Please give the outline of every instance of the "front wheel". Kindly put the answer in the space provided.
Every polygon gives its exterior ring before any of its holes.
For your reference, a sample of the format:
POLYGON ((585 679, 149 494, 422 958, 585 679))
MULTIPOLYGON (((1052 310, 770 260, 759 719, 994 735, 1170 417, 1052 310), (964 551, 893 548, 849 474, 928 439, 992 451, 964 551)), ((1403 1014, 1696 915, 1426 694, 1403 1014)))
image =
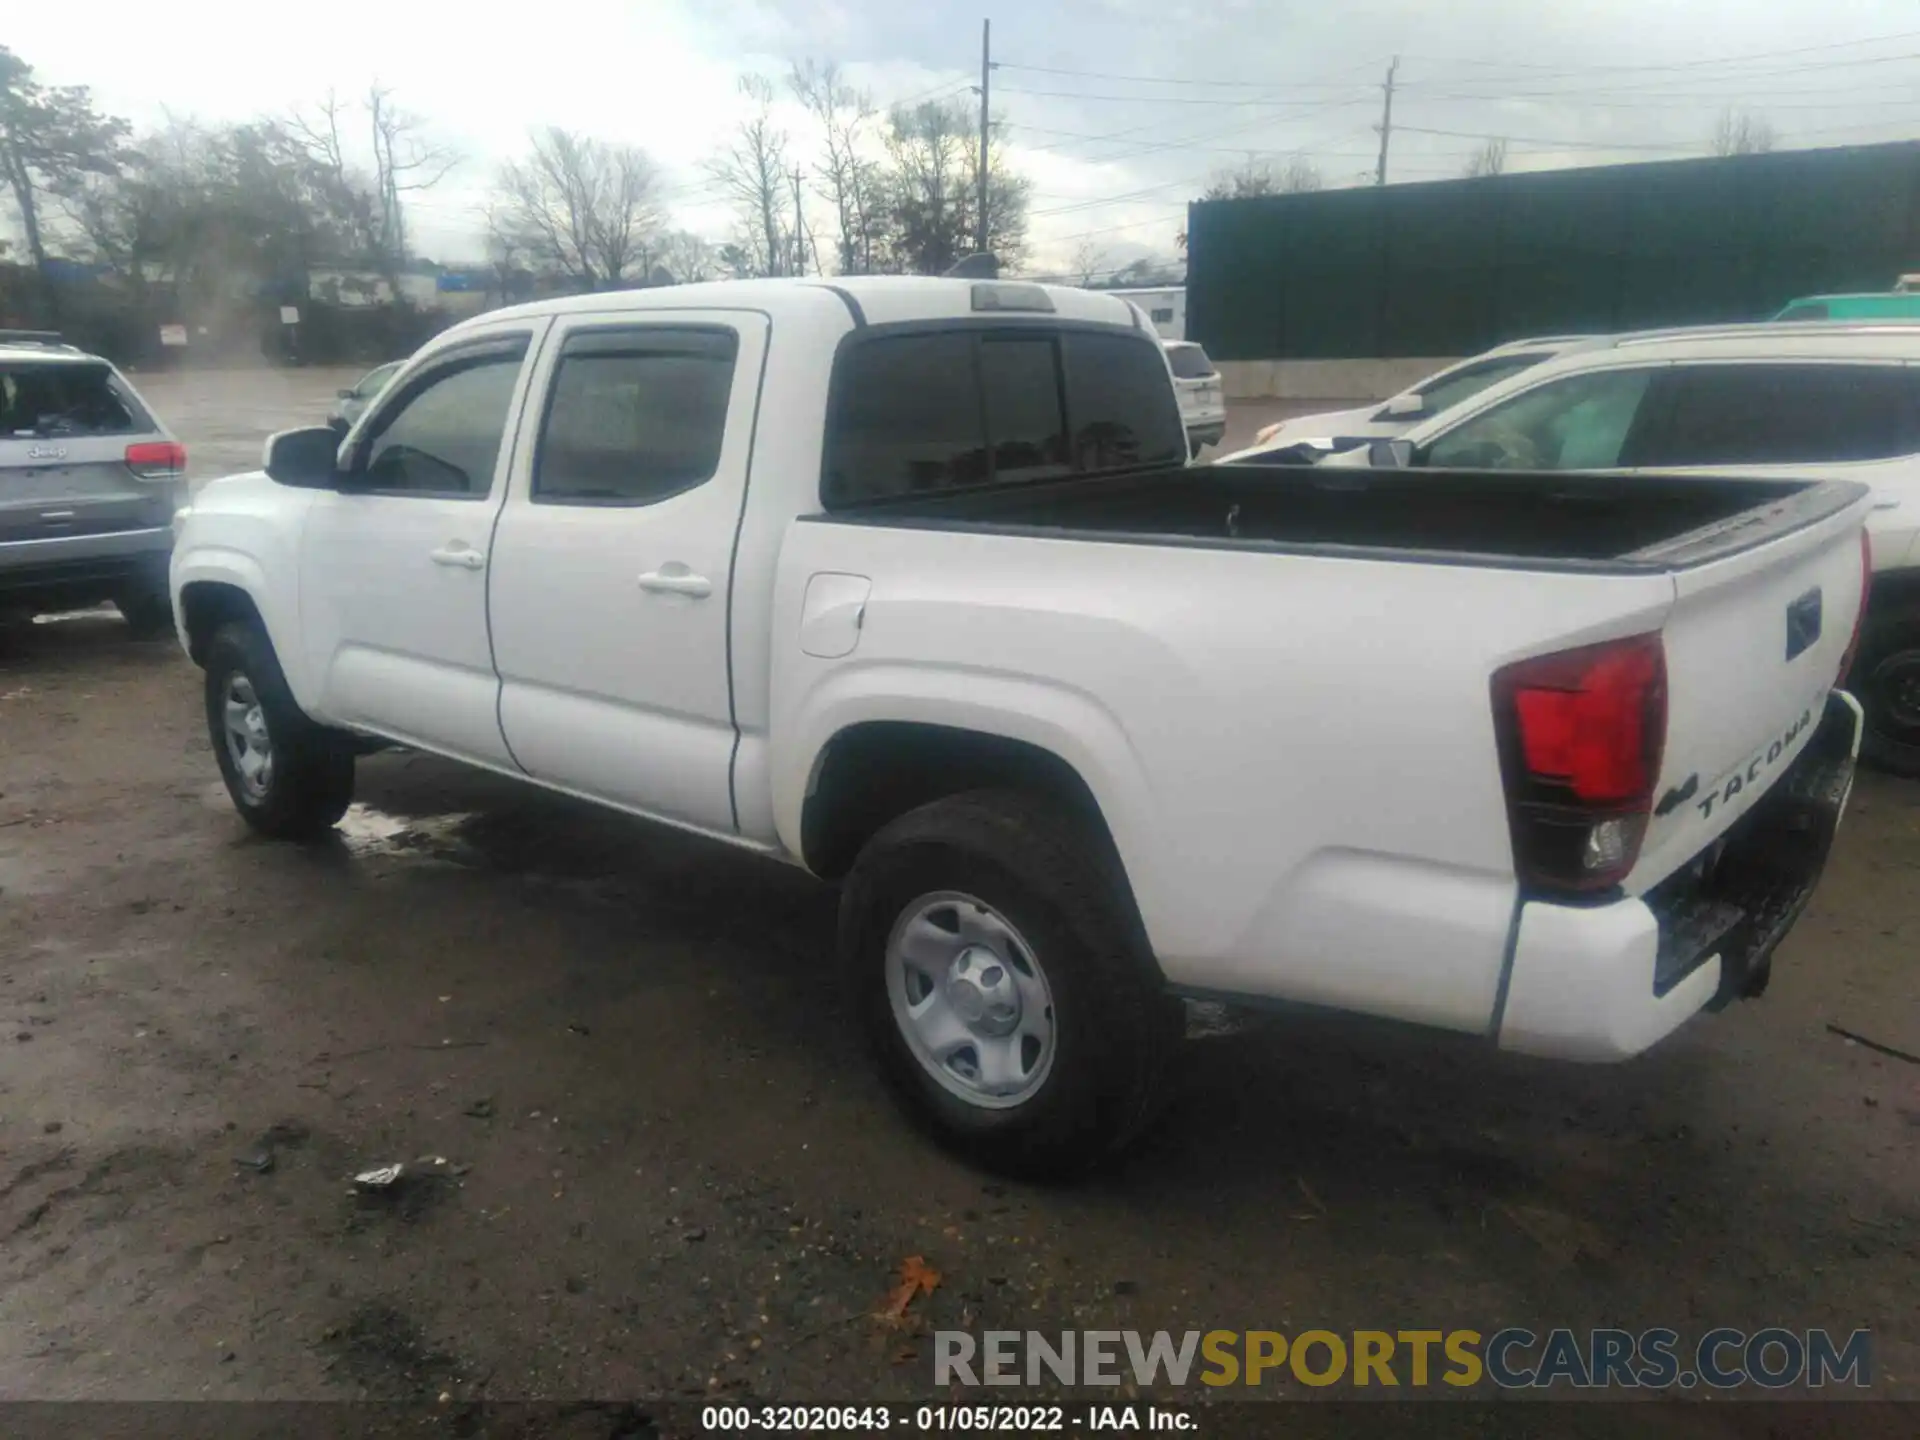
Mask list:
POLYGON ((322 835, 338 821, 352 801, 355 756, 341 739, 311 722, 296 705, 269 642, 257 626, 237 622, 220 628, 208 648, 204 699, 210 737, 225 785, 238 812, 256 830, 275 839, 306 840, 322 835))
POLYGON ((978 792, 933 802, 891 823, 866 845, 848 878, 842 897, 842 946, 856 1010, 883 1070, 910 1116, 942 1142, 991 1168, 1030 1176, 1060 1176, 1086 1170, 1121 1149, 1151 1119, 1181 1027, 1181 1007, 1166 994, 1144 945, 1104 836, 1043 801, 1010 792, 978 792))
POLYGON ((1912 778, 1920 778, 1920 606, 1911 606, 1894 616, 1870 620, 1868 631, 1847 682, 1864 708, 1866 725, 1862 743, 1863 757, 1885 771, 1912 778))

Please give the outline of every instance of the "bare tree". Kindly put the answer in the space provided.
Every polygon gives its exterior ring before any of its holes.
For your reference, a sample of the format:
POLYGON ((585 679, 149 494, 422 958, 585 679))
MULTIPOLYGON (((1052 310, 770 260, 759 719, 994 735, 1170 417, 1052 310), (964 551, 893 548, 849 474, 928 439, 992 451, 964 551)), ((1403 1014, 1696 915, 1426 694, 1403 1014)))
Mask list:
POLYGON ((606 143, 553 126, 532 136, 529 156, 500 168, 494 209, 494 226, 533 262, 558 271, 586 290, 616 288, 631 278, 645 279, 648 245, 660 225, 655 167, 643 151, 631 146, 606 143))
POLYGON ((1720 115, 1716 123, 1712 139, 1714 155, 1721 157, 1767 153, 1774 149, 1776 137, 1773 126, 1765 117, 1728 106, 1720 115))
POLYGON ((1239 199, 1265 195, 1307 193, 1320 190, 1324 183, 1319 169, 1303 156, 1290 157, 1284 169, 1276 171, 1271 163, 1251 157, 1239 168, 1217 174, 1199 197, 1203 200, 1239 199))
POLYGON ((377 249, 390 281, 395 281, 408 256, 403 195, 428 190, 442 181, 462 160, 456 150, 424 139, 422 121, 395 105, 391 91, 377 85, 370 87, 365 105, 371 133, 378 215, 377 249))
POLYGON ((879 163, 867 153, 876 114, 870 95, 847 84, 834 61, 819 65, 810 60, 796 63, 788 80, 792 91, 819 124, 824 134, 825 158, 814 168, 820 193, 833 208, 837 229, 837 259, 839 272, 847 275, 873 271, 884 228, 884 193, 879 163))
POLYGON ((655 259, 657 266, 665 271, 672 284, 698 283, 718 278, 722 271, 724 261, 713 245, 698 235, 683 230, 669 232, 661 237, 655 247, 655 259))
MULTIPOLYGON (((885 137, 887 205, 887 268, 911 273, 942 274, 978 246, 981 227, 977 224, 979 155, 975 115, 964 103, 929 102, 893 111, 885 137)), ((1025 253, 1031 183, 1007 169, 1005 144, 991 144, 987 193, 987 244, 1007 269, 1018 269, 1025 253)))
POLYGON ((1497 176, 1505 172, 1508 155, 1508 141, 1503 138, 1488 138, 1469 159, 1463 171, 1464 178, 1476 178, 1497 176))
POLYGON ((1082 288, 1089 287, 1101 271, 1101 262, 1105 255, 1105 250, 1093 244, 1091 240, 1083 239, 1074 247, 1067 272, 1070 277, 1078 277, 1074 282, 1082 288))
POLYGON ((348 108, 331 89, 309 114, 297 111, 283 123, 284 133, 304 151, 309 161, 326 180, 342 213, 351 218, 358 259, 377 262, 382 253, 380 241, 381 223, 377 212, 384 208, 377 198, 377 185, 349 159, 342 125, 349 115, 348 108))
POLYGON ((771 82, 758 75, 741 77, 739 91, 753 104, 752 112, 739 126, 732 144, 708 163, 709 173, 718 181, 738 212, 737 244, 749 276, 777 276, 785 273, 792 250, 792 239, 783 218, 788 201, 787 135, 773 119, 774 90, 771 82))

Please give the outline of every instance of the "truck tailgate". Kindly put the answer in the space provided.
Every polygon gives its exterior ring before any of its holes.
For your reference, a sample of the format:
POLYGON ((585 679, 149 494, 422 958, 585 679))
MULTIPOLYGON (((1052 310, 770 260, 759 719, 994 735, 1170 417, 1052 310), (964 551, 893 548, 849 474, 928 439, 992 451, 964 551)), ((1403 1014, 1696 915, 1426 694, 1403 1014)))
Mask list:
MULTIPOLYGON (((1669 720, 1653 812, 1637 864, 1624 883, 1629 893, 1641 893, 1706 849, 1765 794, 1810 740, 1847 654, 1864 597, 1865 571, 1861 524, 1869 504, 1863 498, 1833 514, 1697 566, 1681 565, 1674 574, 1675 604, 1664 627, 1669 720)), ((1646 553, 1680 558, 1698 543, 1724 543, 1723 525, 1646 553)), ((1729 525, 1773 523, 1791 515, 1737 519, 1729 525)))

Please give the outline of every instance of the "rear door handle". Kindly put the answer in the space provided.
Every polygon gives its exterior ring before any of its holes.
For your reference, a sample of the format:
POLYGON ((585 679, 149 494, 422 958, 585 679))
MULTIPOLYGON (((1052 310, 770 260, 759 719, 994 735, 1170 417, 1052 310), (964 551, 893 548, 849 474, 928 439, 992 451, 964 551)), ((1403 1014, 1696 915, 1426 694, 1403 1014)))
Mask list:
POLYGON ((477 571, 485 566, 485 558, 482 553, 462 544, 453 544, 430 552, 430 557, 436 565, 477 571))
POLYGON ((640 589, 651 592, 685 595, 695 599, 708 597, 712 592, 711 582, 705 577, 681 570, 675 571, 671 569, 644 573, 637 579, 640 589))

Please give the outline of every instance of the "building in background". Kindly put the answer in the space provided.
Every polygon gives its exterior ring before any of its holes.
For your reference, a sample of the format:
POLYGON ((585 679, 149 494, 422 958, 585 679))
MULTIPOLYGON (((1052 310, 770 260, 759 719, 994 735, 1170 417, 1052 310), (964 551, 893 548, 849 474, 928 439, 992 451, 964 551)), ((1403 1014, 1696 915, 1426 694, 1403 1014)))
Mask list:
POLYGON ((1163 340, 1186 340, 1186 291, 1184 286, 1110 289, 1103 292, 1126 299, 1143 309, 1163 340))

